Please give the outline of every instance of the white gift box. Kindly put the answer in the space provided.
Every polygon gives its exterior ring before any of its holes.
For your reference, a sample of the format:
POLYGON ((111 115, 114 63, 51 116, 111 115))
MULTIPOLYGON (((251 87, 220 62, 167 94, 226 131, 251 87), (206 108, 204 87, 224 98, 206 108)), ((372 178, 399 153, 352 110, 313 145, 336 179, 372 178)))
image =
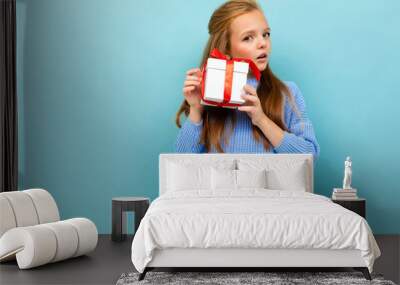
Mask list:
MULTIPOLYGON (((205 83, 204 92, 204 99, 207 100, 219 103, 223 102, 224 98, 225 80, 227 61, 225 60, 213 58, 208 58, 207 62, 205 83)), ((231 94, 229 103, 236 104, 242 104, 246 101, 241 98, 241 94, 243 93, 243 88, 247 82, 247 78, 249 70, 249 64, 246 62, 237 62, 235 61, 233 65, 233 70, 232 83, 231 94)), ((212 105, 208 104, 202 100, 201 103, 204 105, 212 105)))

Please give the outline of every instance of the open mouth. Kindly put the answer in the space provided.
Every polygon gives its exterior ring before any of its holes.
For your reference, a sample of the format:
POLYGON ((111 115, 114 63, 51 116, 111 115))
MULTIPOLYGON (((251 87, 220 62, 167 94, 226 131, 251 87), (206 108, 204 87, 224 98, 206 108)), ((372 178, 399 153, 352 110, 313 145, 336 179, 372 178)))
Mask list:
POLYGON ((264 53, 260 55, 255 59, 260 60, 265 60, 267 58, 267 54, 265 53, 264 53))

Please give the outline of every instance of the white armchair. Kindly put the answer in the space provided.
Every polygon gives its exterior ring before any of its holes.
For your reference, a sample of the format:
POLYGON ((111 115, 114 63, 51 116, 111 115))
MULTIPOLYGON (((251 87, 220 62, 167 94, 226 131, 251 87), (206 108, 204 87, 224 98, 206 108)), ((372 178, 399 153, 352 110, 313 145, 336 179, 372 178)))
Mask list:
POLYGON ((95 249, 98 239, 98 234, 97 229, 94 223, 88 219, 84 218, 76 218, 60 221, 58 209, 54 200, 50 193, 43 189, 28 189, 30 190, 6 192, 0 193, 0 262, 16 259, 20 269, 26 269, 83 255, 95 249))

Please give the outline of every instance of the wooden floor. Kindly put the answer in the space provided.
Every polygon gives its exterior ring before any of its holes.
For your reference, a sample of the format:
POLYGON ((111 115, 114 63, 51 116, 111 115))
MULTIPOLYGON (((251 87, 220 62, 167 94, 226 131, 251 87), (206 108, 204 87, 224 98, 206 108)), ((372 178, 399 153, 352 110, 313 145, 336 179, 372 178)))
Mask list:
MULTIPOLYGON (((125 272, 132 272, 134 269, 130 257, 131 237, 127 240, 120 243, 112 242, 109 235, 100 235, 98 245, 95 251, 88 255, 47 265, 32 269, 26 270, 19 270, 15 261, 0 264, 0 285, 17 284, 115 284, 121 274, 125 272)), ((400 277, 400 236, 383 236, 377 235, 376 239, 382 252, 382 256, 376 261, 374 268, 374 272, 384 274, 385 278, 393 281, 398 285, 400 277)))

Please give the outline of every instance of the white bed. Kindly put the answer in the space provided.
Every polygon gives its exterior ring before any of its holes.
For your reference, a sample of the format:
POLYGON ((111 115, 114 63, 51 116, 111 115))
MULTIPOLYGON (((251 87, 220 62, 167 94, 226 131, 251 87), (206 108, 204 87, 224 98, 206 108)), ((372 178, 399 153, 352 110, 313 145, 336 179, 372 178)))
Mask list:
POLYGON ((361 270, 367 279, 380 252, 367 222, 360 216, 332 202, 327 198, 313 193, 313 155, 300 154, 161 154, 159 162, 159 187, 160 197, 153 202, 141 223, 132 243, 132 261, 136 269, 142 273, 140 279, 144 278, 146 271, 156 267, 347 267, 353 267, 361 270))

